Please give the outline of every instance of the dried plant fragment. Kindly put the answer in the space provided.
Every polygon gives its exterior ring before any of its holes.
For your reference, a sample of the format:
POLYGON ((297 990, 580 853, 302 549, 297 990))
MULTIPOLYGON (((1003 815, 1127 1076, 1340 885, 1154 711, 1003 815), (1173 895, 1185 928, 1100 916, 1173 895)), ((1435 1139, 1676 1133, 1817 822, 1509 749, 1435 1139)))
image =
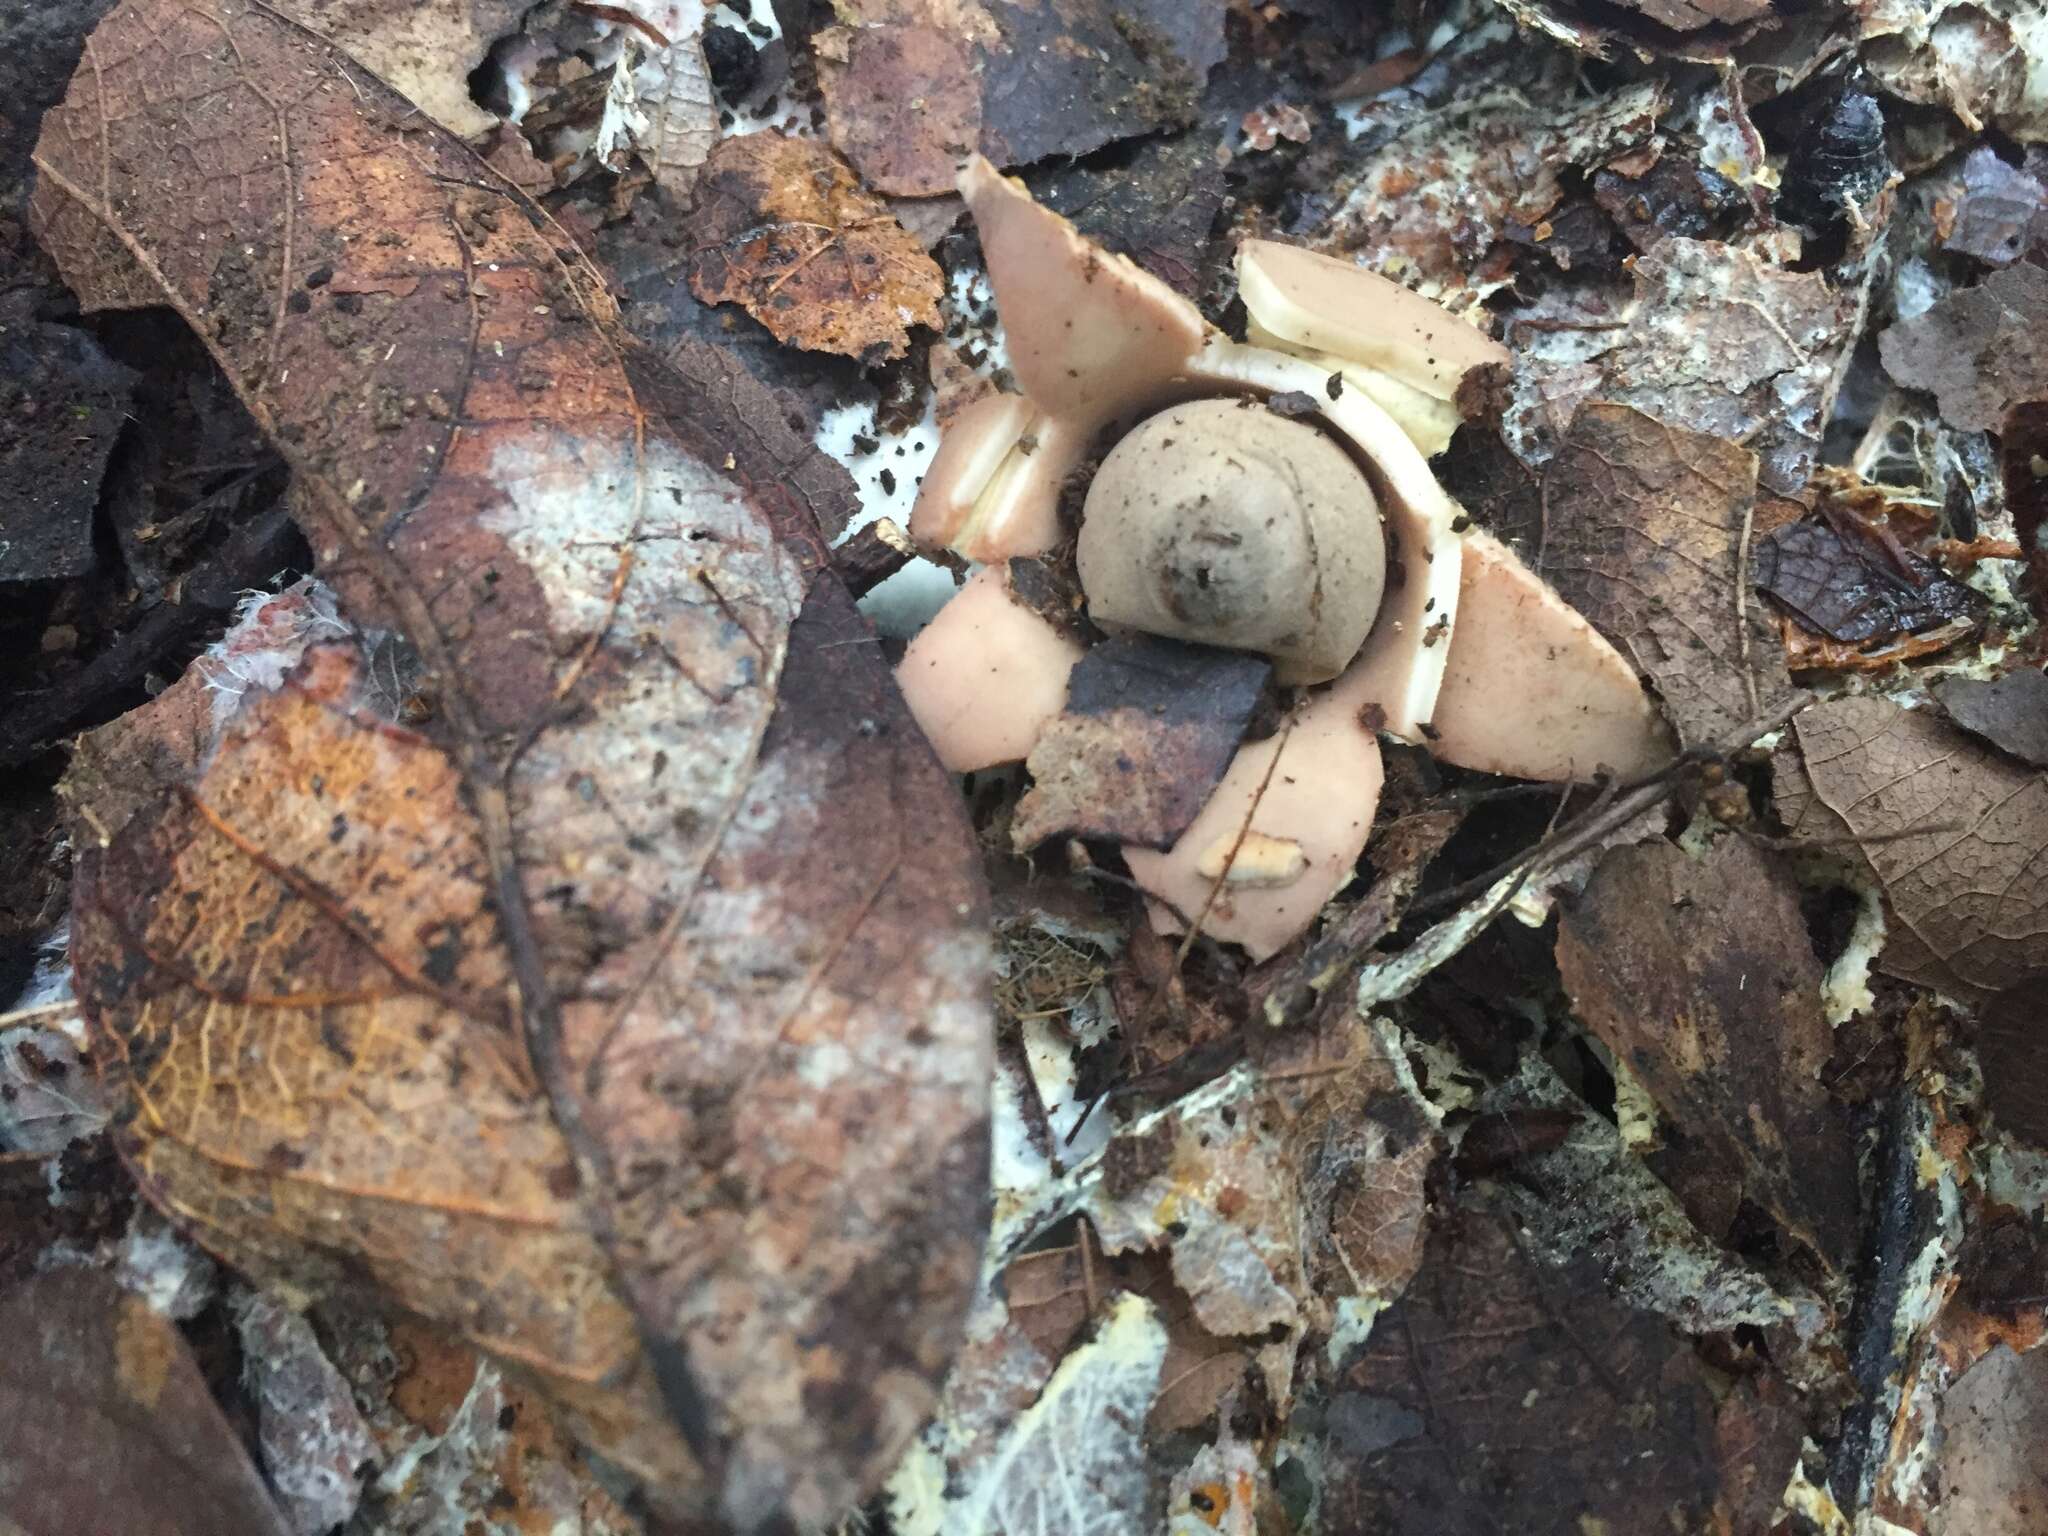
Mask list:
POLYGON ((346 1522, 357 1512, 363 1475, 377 1464, 380 1450, 354 1400, 349 1383, 326 1357, 311 1322, 267 1293, 248 1292, 237 1299, 235 1313, 246 1381, 257 1408, 259 1443, 270 1480, 298 1536, 321 1536, 346 1522))
POLYGON ((1515 46, 1485 50, 1482 42, 1454 44, 1440 59, 1441 70, 1425 75, 1429 99, 1390 120, 1383 140, 1362 161, 1353 187, 1333 221, 1329 248, 1373 270, 1400 278, 1431 297, 1466 300, 1492 287, 1473 259, 1515 227, 1539 226, 1564 199, 1564 179, 1575 170, 1589 170, 1648 141, 1668 104, 1666 89, 1654 81, 1632 84, 1588 101, 1572 101, 1578 64, 1563 51, 1515 46))
POLYGON ((1108 1257, 1097 1251, 1085 1259, 1078 1245, 1023 1253, 1005 1269, 1002 1279, 1012 1323, 1050 1358, 1057 1359, 1082 1340, 1092 1295, 1099 1304, 1119 1290, 1142 1296, 1154 1306, 1168 1336, 1158 1391, 1147 1416, 1148 1430, 1157 1435, 1196 1427, 1214 1415, 1225 1394, 1242 1381, 1252 1352, 1248 1341, 1218 1337, 1202 1325, 1162 1256, 1151 1253, 1108 1257))
POLYGON ((637 151, 652 171, 657 183, 679 199, 689 196, 718 136, 719 111, 703 46, 707 9, 696 0, 628 0, 618 8, 639 21, 622 27, 627 43, 616 62, 594 148, 598 156, 617 169, 627 148, 637 151))
POLYGON ((692 230, 691 288, 703 301, 738 301, 781 341, 811 350, 839 353, 872 363, 904 355, 910 325, 937 326, 943 275, 923 248, 828 147, 769 131, 725 140, 705 163, 692 230))
POLYGON ((1596 398, 1620 401, 1668 422, 1744 443, 1759 456, 1762 484, 1787 495, 1798 491, 1816 462, 1842 368, 1857 333, 1859 298, 1854 290, 1832 288, 1822 273, 1785 271, 1747 248, 1672 236, 1635 260, 1633 312, 1617 346, 1597 358, 1596 398))
POLYGON ((1897 322, 1879 337, 1879 350, 1886 370, 1897 383, 1935 394, 1944 420, 1963 431, 1996 431, 2013 405, 2048 395, 2048 336, 2044 336, 2040 318, 2048 312, 2048 270, 2024 264, 1993 273, 1977 286, 1947 295, 1922 314, 1897 322))
POLYGON ((2022 665, 1990 682, 1960 677, 1944 679, 1933 688, 1934 697, 1957 725, 2034 768, 2048 768, 2048 675, 2035 666, 2022 665))
POLYGON ((1749 577, 1742 560, 1745 528, 1756 496, 1757 458, 1725 439, 1664 424, 1624 405, 1597 403, 1582 407, 1543 477, 1546 513, 1538 551, 1538 567, 1563 597, 1633 661, 1657 689, 1685 745, 1722 736, 1790 693, 1782 650, 1759 601, 1746 598, 1749 577))
POLYGON ((2031 1536, 2048 1510, 2048 1479, 2034 1450, 2048 1433, 2048 1353, 2037 1348, 2022 1354, 2000 1342, 1947 1387, 1940 1400, 1938 1494, 1928 1529, 1930 1536, 2031 1536))
POLYGON ((1837 699, 1803 711, 1792 724, 1800 757, 1779 753, 1779 811, 1796 836, 1855 845, 1880 881, 1894 917, 1878 964, 1885 973, 1978 1002, 2018 984, 2039 968, 2043 939, 2048 932, 2048 778, 1957 732, 1928 710, 1906 710, 1887 700, 1867 696, 1837 699))
POLYGON ((1229 766, 1272 669, 1263 657, 1133 633, 1090 648, 1068 676, 1066 710, 1046 726, 1026 759, 1034 784, 1019 804, 1011 835, 1017 848, 1027 849, 1060 831, 1158 848, 1170 846, 1194 819, 1229 766))
POLYGON ((0 1295, 0 1329, 11 1343, 0 1363, 0 1418, 10 1426, 8 1452, 0 1461, 0 1504, 9 1530, 29 1533, 142 1532, 187 1536, 230 1530, 241 1536, 293 1536, 213 1395, 179 1328, 98 1270, 57 1268, 20 1281, 0 1295))
POLYGON ((1672 1133, 1651 1162, 1710 1236, 1724 1236, 1742 1198, 1757 1204, 1832 1266, 1847 1262, 1856 1207, 1855 1159, 1849 1128, 1820 1080, 1833 1043, 1821 1005, 1821 969, 1805 932, 1795 883, 1750 843, 1737 839, 1720 842, 1698 861, 1665 841, 1612 851, 1601 861, 1580 903, 1561 918, 1557 951, 1560 971, 1575 1012, 1650 1093, 1672 1133))
POLYGON ((657 1502, 739 1529, 830 1520, 874 1485, 931 1402, 969 1296, 985 1227, 987 944, 968 825, 828 563, 815 520, 834 492, 765 419, 773 397, 734 371, 679 374, 622 336, 603 283, 559 231, 379 82, 273 12, 220 1, 129 0, 93 36, 94 66, 45 122, 35 214, 45 242, 89 308, 139 302, 150 283, 197 328, 294 468, 302 521, 354 624, 397 634, 419 675, 403 698, 376 687, 369 640, 345 639, 282 690, 289 657, 220 714, 237 750, 209 752, 216 721, 202 701, 78 788, 86 870, 76 915, 99 1041, 133 1082, 127 1145, 155 1199, 263 1272, 414 1288, 410 1304, 548 1379, 592 1439, 652 1474, 657 1502), (284 799, 328 792, 327 759, 376 769, 359 790, 365 825, 318 849, 332 813, 272 826, 284 799), (291 1020, 297 1057, 214 1056, 220 1008, 243 1034, 291 1020), (182 894, 131 918, 99 877, 182 894), (388 1186, 374 1221, 327 1203, 388 1186), (332 1101, 302 1098, 282 1063, 319 1079, 332 1101), (679 1429, 708 1451, 708 1480, 680 1452, 679 1429), (321 870, 333 882, 293 886, 279 870, 321 870), (209 158, 165 157, 162 145, 204 143, 209 158), (379 1033, 397 1009, 414 1033, 379 1033), (263 947, 274 929, 304 954, 263 947), (150 1120, 141 1098, 183 1111, 150 1120))
POLYGON ((2044 90, 2044 71, 2048 71, 2048 39, 2042 36, 2039 13, 2022 0, 1984 0, 1981 4, 1921 3, 1917 0, 1886 0, 1859 13, 1862 63, 1889 92, 1911 102, 1946 108, 1973 134, 1993 125, 2020 142, 2048 141, 2048 90, 2044 90))

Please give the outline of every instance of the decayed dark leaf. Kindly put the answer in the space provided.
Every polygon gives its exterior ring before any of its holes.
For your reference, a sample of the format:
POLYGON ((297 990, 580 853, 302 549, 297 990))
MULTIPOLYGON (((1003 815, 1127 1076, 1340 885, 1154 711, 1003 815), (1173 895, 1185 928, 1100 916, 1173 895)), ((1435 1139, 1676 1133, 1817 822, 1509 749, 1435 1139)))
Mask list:
POLYGON ((0 583, 70 578, 90 571, 94 565, 93 524, 102 480, 128 405, 134 374, 105 355, 91 334, 79 328, 36 322, 25 291, 0 309, 0 583))
POLYGON ((2012 1133, 2037 1145, 2048 1146, 2048 973, 2031 977, 1998 995, 1980 1010, 1978 1021, 1978 1049, 1984 1075, 1986 1097, 2001 1125, 2012 1133))
POLYGON ((682 377, 623 338, 597 275, 516 195, 489 190, 468 153, 335 51, 260 7, 130 0, 94 35, 91 66, 45 126, 36 210, 43 238, 88 306, 169 301, 194 323, 292 464, 310 542, 357 625, 399 632, 420 660, 417 691, 398 700, 376 685, 373 648, 346 624, 281 688, 289 656, 219 709, 189 703, 78 779, 77 957, 101 1051, 131 1089, 122 1144, 156 1199, 253 1272, 298 1284, 376 1283, 549 1383, 597 1441, 656 1473, 661 1499, 738 1527, 827 1519, 875 1481, 932 1400, 980 1259, 988 1046, 987 941, 969 828, 835 577, 807 508, 815 489, 742 375, 682 377), (713 1460, 700 1484, 658 1402, 713 1460))
POLYGON ((1756 540, 1752 570, 1756 587, 1782 605, 1805 626, 1838 641, 1857 644, 1979 619, 1987 606, 1982 596, 1912 551, 1900 550, 1908 570, 1903 574, 1884 552, 1863 539, 1848 537, 1829 524, 1800 521, 1786 525, 1756 540))
POLYGON ((24 1536, 67 1536, 116 1531, 137 1536, 293 1536, 218 1406, 177 1327, 99 1270, 56 1269, 23 1280, 0 1295, 0 1328, 10 1345, 0 1357, 0 1421, 9 1425, 7 1454, 0 1458, 0 1526, 24 1536))
POLYGON ((1624 405, 1597 403, 1582 407, 1544 475, 1545 516, 1537 550, 1539 567, 1565 597, 1633 661, 1657 688, 1684 743, 1721 737, 1781 699, 1790 688, 1781 647, 1759 601, 1747 596, 1743 529, 1754 504, 1758 460, 1746 449, 1725 439, 1665 424, 1624 405))
POLYGON ((2048 675, 2036 667, 2023 665, 1991 681, 1957 677, 1941 680, 1933 689, 1935 699, 1959 726, 2033 767, 2048 768, 2048 675))
POLYGON ((1710 1235, 1722 1235, 1739 1199, 1748 1198, 1833 1265, 1846 1261, 1857 1206, 1854 1149, 1847 1123, 1820 1081, 1833 1041, 1821 1005, 1821 970, 1801 920, 1798 889, 1789 876, 1746 840, 1729 838, 1697 860, 1664 841, 1615 850, 1602 860, 1580 903, 1561 918, 1557 949, 1560 972, 1575 1012, 1649 1091, 1667 1122, 1664 1149, 1654 1164, 1710 1235))
POLYGON ((1882 884, 1893 918, 1878 964, 1886 973, 1978 1001, 2017 985, 2040 966, 2041 945, 2048 932, 2048 778, 1957 732, 1931 711, 1903 709, 1886 699, 1863 696, 1833 700, 1802 711, 1792 722, 1799 754, 1779 753, 1776 780, 1780 814, 1796 836, 1857 847, 1882 884))
POLYGON ((1792 144, 1778 202, 1785 215, 1821 232, 1852 218, 1862 219, 1862 211, 1895 174, 1886 150, 1886 123, 1879 101, 1867 91, 1849 82, 1814 101, 1792 144))
POLYGON ((1272 668, 1264 657, 1151 636, 1128 634, 1090 648, 1069 677, 1066 710, 1049 724, 1028 756, 1034 786, 1019 802, 1011 833, 1020 852, 1061 831, 1157 848, 1170 847, 1198 814, 1233 758, 1272 668))
POLYGON ((1293 1126, 1294 1159, 1300 1186, 1308 1280, 1312 1294, 1322 1297, 1399 1295, 1421 1262, 1425 1229, 1425 1182, 1441 1146, 1440 1137, 1414 1097, 1400 1085, 1390 1061, 1375 1051, 1312 1100, 1293 1126))
POLYGON ((2048 335, 2044 335, 2039 317, 2048 312, 2048 271, 2025 263, 1993 273, 1977 286, 1947 295, 1921 315, 1895 323, 1879 337, 1879 350, 1885 369, 1898 384, 1935 394, 1944 421, 1964 431, 1995 431, 2012 405, 2048 396, 2048 335))
POLYGON ((781 341, 813 350, 839 353, 872 363, 904 355, 910 325, 936 326, 944 278, 922 246, 826 146, 768 131, 723 140, 703 166, 692 222, 691 287, 705 302, 738 301, 781 341))
POLYGON ((876 190, 915 197, 951 191, 958 162, 975 148, 1004 167, 1086 154, 1121 139, 1186 123, 1209 71, 1223 56, 1223 0, 1067 0, 1052 6, 1033 0, 851 0, 834 8, 840 25, 819 33, 814 42, 831 138, 876 190))
POLYGON ((1500 1529, 1504 1511, 1513 1511, 1512 1530, 1534 1536, 1580 1536, 1586 1531, 1710 1530, 1730 1479, 1716 1448, 1716 1409, 1707 1371, 1669 1326, 1608 1299, 1597 1264, 1589 1258, 1551 1269, 1525 1250, 1510 1221, 1475 1194, 1433 1223, 1421 1269, 1403 1296, 1376 1320, 1364 1355, 1347 1369, 1329 1410, 1324 1519, 1329 1528, 1417 1536, 1500 1529))
POLYGON ((1942 239, 1943 247, 2003 267, 2023 257, 2031 247, 2048 242, 2048 155, 2035 149, 2025 167, 2011 165, 1988 145, 1980 145, 1968 154, 1961 170, 1961 193, 1952 225, 1942 239))

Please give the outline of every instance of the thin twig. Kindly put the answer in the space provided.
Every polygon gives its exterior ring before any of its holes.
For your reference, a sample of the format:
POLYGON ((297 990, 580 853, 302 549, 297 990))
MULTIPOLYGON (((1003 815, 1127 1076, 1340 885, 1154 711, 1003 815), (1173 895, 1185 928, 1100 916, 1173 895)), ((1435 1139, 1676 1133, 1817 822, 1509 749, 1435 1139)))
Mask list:
POLYGON ((1690 765, 1737 753, 1779 728, 1816 699, 1813 694, 1801 691, 1709 745, 1683 753, 1665 768, 1619 792, 1602 809, 1599 803, 1553 836, 1547 836, 1536 847, 1411 908, 1411 915, 1437 911, 1465 900, 1476 891, 1484 890, 1518 870, 1525 870, 1526 879, 1556 866, 1666 799, 1674 792, 1678 775, 1690 765))

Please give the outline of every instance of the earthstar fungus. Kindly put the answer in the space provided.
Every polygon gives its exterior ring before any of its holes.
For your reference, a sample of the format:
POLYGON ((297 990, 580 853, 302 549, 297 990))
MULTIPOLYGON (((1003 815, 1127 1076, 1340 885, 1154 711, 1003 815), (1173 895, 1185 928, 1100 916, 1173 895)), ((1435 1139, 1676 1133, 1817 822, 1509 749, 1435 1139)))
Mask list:
POLYGON ((1553 780, 1653 771, 1675 751, 1669 730, 1629 662, 1502 543, 1473 531, 1426 462, 1449 442, 1478 371, 1506 365, 1507 351, 1474 327, 1376 274, 1298 248, 1248 239, 1236 259, 1250 340, 1239 344, 1209 325, 1188 301, 1126 259, 1100 249, 977 156, 961 173, 1023 394, 987 397, 952 423, 923 485, 910 530, 921 545, 988 563, 913 643, 898 673, 913 712, 949 766, 961 771, 1024 758, 1058 709, 1082 644, 1010 597, 995 562, 1052 552, 1065 538, 1059 507, 1070 480, 1101 456, 1086 490, 1076 557, 1091 622, 1110 632, 1134 630, 1268 655, 1279 682, 1308 687, 1276 734, 1244 744, 1198 816, 1170 850, 1123 850, 1162 931, 1199 926, 1263 960, 1297 937, 1350 876, 1370 831, 1383 779, 1376 731, 1427 745, 1444 760, 1498 774, 1553 780))

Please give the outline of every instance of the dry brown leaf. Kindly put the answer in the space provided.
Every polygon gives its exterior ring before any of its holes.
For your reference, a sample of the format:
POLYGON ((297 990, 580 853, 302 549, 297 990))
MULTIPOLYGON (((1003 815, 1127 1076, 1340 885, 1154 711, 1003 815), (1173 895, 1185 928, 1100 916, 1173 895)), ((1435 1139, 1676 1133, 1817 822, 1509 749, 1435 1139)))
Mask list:
POLYGON ((241 1536, 292 1536, 233 1429, 223 1416, 178 1327, 100 1271, 58 1268, 23 1280, 0 1295, 0 1329, 10 1344, 0 1361, 0 1421, 9 1425, 7 1454, 0 1458, 0 1528, 27 1536, 71 1536, 118 1531, 127 1536, 210 1536, 226 1530, 241 1536))
POLYGON ((1796 836, 1857 848, 1880 880, 1894 917, 1879 964, 1886 973, 1977 1001, 2017 985, 2041 967, 2042 941, 2048 934, 2048 778, 1959 733, 1936 715, 1868 696, 1837 699, 1803 711, 1792 722, 1799 754, 1779 753, 1777 781, 1780 814, 1796 836))
POLYGON ((420 4, 418 0, 279 0, 278 11, 305 25, 372 71, 444 127, 466 137, 486 132, 498 119, 478 106, 470 92, 469 75, 485 61, 493 41, 516 30, 527 5, 521 0, 453 0, 449 3, 420 4))
POLYGON ((1195 1427, 1213 1416, 1225 1393, 1241 1381, 1253 1357, 1249 1341, 1216 1336, 1203 1327, 1163 1256, 1156 1254, 1109 1256, 1096 1252, 1086 1262, 1078 1245, 1023 1254, 1003 1271, 1010 1319, 1050 1361, 1063 1357, 1088 1322, 1091 1278, 1098 1307, 1121 1291, 1142 1295, 1154 1305, 1168 1337, 1156 1396, 1147 1417, 1150 1430, 1162 1434, 1195 1427))
POLYGON ((2044 338, 2040 318, 2048 312, 2048 271, 2023 263, 1992 274, 1979 285, 1947 295, 1922 314, 1895 323, 1879 337, 1879 351, 1887 373, 1901 385, 1934 393, 1944 420, 1964 431, 1997 431, 2012 406, 2048 395, 2048 338, 2044 338))
POLYGON ((94 35, 89 66, 45 124, 36 212, 42 237, 88 308, 167 301, 192 321, 295 469, 300 518, 349 618, 283 687, 295 651, 217 706, 165 696, 154 724, 115 734, 78 779, 78 959, 100 1050, 133 1089, 121 1142, 156 1199, 253 1272, 302 1286, 372 1283, 550 1382, 598 1442, 655 1473, 662 1500, 737 1528, 828 1519, 874 1484, 932 1402, 976 1273, 986 1219, 987 936, 969 828, 829 565, 811 510, 829 499, 750 379, 687 353, 688 379, 623 338, 601 282, 562 233, 346 58, 271 12, 225 0, 129 0, 94 35), (708 1485, 692 1480, 678 1425, 712 1458, 708 1485))
MULTIPOLYGON (((1421 1269, 1403 1296, 1375 1321, 1364 1356, 1348 1367, 1327 1409, 1327 1464, 1333 1473, 1322 1510, 1327 1528, 1408 1536, 1501 1529, 1500 1510, 1511 1507, 1517 1532, 1725 1530, 1715 1506, 1737 1492, 1742 1464, 1725 1465, 1716 1446, 1716 1406, 1709 1373, 1674 1328, 1610 1299, 1594 1258, 1552 1269, 1528 1250, 1509 1220, 1482 1194, 1472 1194, 1433 1225, 1421 1269)), ((1796 1429, 1771 1450, 1780 1489, 1799 1447, 1796 1429)))
POLYGON ((812 350, 840 353, 872 363, 904 355, 910 325, 937 326, 944 277, 921 245, 828 147, 769 131, 722 141, 703 167, 697 212, 692 222, 691 289, 706 302, 737 301, 786 343, 812 350))
POLYGON ((1664 1117, 1665 1145, 1650 1161, 1710 1237, 1724 1237, 1742 1199, 1755 1203, 1832 1266, 1848 1261, 1857 1206, 1855 1151, 1847 1121, 1820 1079, 1834 1042, 1821 1005, 1822 968, 1811 950, 1794 881, 1747 840, 1729 838, 1697 860, 1664 841, 1612 851, 1602 860, 1578 905, 1561 918, 1556 952, 1562 979, 1577 1015, 1649 1091, 1664 1117))
POLYGON ((1356 1295, 1390 1299, 1402 1291, 1420 1263, 1425 1232, 1426 1180, 1443 1143, 1412 1095, 1401 1086, 1391 1061, 1376 1045, 1353 1068, 1337 1076, 1307 1106, 1292 1127, 1293 1161, 1298 1171, 1307 1275, 1324 1330, 1332 1324, 1331 1299, 1356 1295))
POLYGON ((977 149, 1001 167, 1033 164, 1056 156, 1079 157, 1118 140, 1182 125, 1190 119, 1209 70, 1224 57, 1224 0, 1060 0, 849 0, 833 9, 842 23, 816 36, 819 79, 832 140, 876 190, 910 197, 950 192, 959 161, 977 149))
POLYGON ((1748 593, 1744 532, 1757 492, 1757 456, 1733 442, 1662 423, 1622 404, 1596 403, 1582 407, 1544 476, 1543 521, 1537 536, 1537 564, 1559 591, 1632 660, 1657 688, 1682 740, 1689 745, 1725 736, 1791 691, 1781 647, 1761 601, 1748 593))

